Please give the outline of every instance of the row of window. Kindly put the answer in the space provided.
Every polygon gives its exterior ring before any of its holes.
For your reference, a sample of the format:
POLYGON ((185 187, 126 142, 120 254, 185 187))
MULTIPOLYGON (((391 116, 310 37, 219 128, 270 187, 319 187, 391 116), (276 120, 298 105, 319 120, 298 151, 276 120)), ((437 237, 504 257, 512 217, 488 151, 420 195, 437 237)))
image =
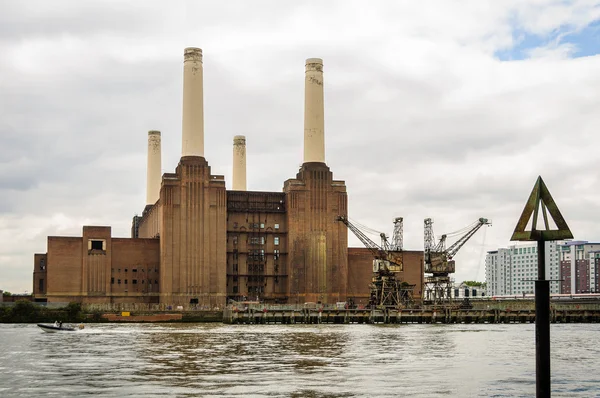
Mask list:
MULTIPOLYGON (((250 244, 257 245, 264 245, 267 239, 263 236, 260 237, 251 237, 246 241, 250 244)), ((280 238, 276 236, 275 236, 273 239, 273 244, 277 246, 278 244, 279 246, 280 238)), ((233 236, 232 239, 233 244, 236 245, 238 244, 238 236, 233 236)))
MULTIPOLYGON (((133 285, 138 284, 138 280, 136 279, 132 279, 131 282, 133 285)), ((148 285, 152 285, 152 280, 148 278, 147 283, 148 285)), ((121 279, 117 279, 117 284, 121 285, 122 281, 121 279)), ((146 280, 145 279, 141 279, 140 282, 141 284, 145 284, 146 280)), ((115 284, 115 278, 111 278, 111 284, 115 284)), ((128 280, 124 278, 123 283, 124 284, 128 284, 128 280)), ((154 284, 158 285, 158 280, 154 280, 154 284)))
MULTIPOLYGON (((153 271, 156 273, 158 273, 158 268, 153 268, 155 269, 149 268, 147 270, 148 274, 149 273, 153 271)), ((133 268, 131 269, 132 273, 137 273, 138 271, 138 269, 137 268, 133 268)), ((140 268, 140 272, 145 272, 147 271, 143 268, 140 268)), ((121 268, 117 268, 117 272, 121 273, 121 268)), ((128 272, 128 268, 124 268, 124 272, 126 273, 128 272)), ((111 268, 111 272, 115 272, 115 268, 111 268)))
MULTIPOLYGON (((252 249, 254 250, 249 250, 247 254, 248 259, 258 259, 263 260, 265 259, 267 254, 264 249, 252 249)), ((273 252, 273 258, 274 260, 278 260, 280 256, 280 251, 276 248, 273 252)), ((235 248, 232 253, 233 259, 236 260, 239 258, 239 252, 235 248)))
MULTIPOLYGON (((250 229, 263 229, 265 228, 265 224, 263 223, 255 223, 251 222, 247 224, 250 229)), ((274 229, 278 230, 280 227, 281 226, 277 223, 276 222, 273 226, 274 229)), ((239 227, 239 223, 238 222, 234 222, 233 224, 233 228, 236 229, 239 227)))
MULTIPOLYGON (((253 287, 248 287, 248 293, 264 293, 264 287, 262 286, 251 286, 253 287)), ((233 294, 239 293, 238 288, 238 286, 233 286, 232 291, 233 294)))

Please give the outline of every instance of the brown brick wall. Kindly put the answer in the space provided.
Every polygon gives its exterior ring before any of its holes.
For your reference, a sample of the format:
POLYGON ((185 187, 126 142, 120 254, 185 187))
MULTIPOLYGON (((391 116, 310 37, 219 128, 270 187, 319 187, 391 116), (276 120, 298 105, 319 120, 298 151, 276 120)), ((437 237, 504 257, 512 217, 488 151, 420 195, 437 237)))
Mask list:
POLYGON ((45 298, 47 287, 47 254, 45 253, 41 254, 37 253, 34 256, 33 288, 32 291, 34 295, 40 296, 40 298, 45 298))
POLYGON ((193 299, 197 299, 200 305, 222 306, 225 302, 226 294, 226 197, 225 182, 222 176, 214 176, 210 174, 210 168, 204 157, 189 156, 182 157, 175 174, 164 174, 160 197, 161 209, 160 229, 161 233, 160 243, 161 247, 160 276, 161 302, 176 305, 187 304, 193 299))
POLYGON ((160 223, 161 209, 160 200, 154 205, 149 205, 144 209, 141 220, 139 221, 138 232, 138 238, 154 238, 160 235, 160 223))
POLYGON ((158 280, 159 244, 158 239, 147 239, 111 238, 111 227, 84 226, 82 237, 48 237, 48 255, 35 255, 34 282, 45 276, 47 280, 47 292, 34 291, 36 300, 46 299, 51 302, 68 302, 73 301, 87 303, 126 302, 154 302, 158 292, 157 286, 152 292, 144 291, 145 283, 132 285, 131 280, 142 274, 141 267, 145 270, 143 275, 151 274, 153 281, 158 280), (103 250, 90 249, 90 241, 104 241, 103 250), (47 256, 46 271, 37 271, 40 267, 40 261, 47 256), (154 293, 154 299, 147 294, 154 293), (123 283, 126 278, 129 284, 123 283), (122 283, 118 284, 120 278, 122 283))
POLYGON ((64 297, 78 296, 81 292, 82 280, 82 272, 81 274, 82 260, 83 242, 81 237, 52 237, 48 237, 47 257, 48 261, 47 268, 47 297, 49 302, 56 301, 60 302, 65 300, 64 297))
MULTIPOLYGON (((137 239, 115 238, 112 241, 112 261, 110 290, 113 300, 124 297, 138 296, 140 297, 158 295, 159 291, 159 279, 160 243, 158 239, 137 239)), ((150 302, 151 298, 145 298, 143 302, 150 302)))
POLYGON ((576 293, 590 293, 590 270, 589 261, 584 259, 579 259, 581 260, 576 260, 575 264, 576 276, 576 293))
MULTIPOLYGON (((373 254, 368 248, 348 248, 348 297, 353 298, 357 304, 368 304, 370 293, 369 286, 373 273, 373 254)), ((423 281, 423 251, 403 251, 403 258, 404 270, 398 273, 399 279, 408 283, 416 285, 413 294, 413 298, 417 299, 422 297, 423 281)))
POLYGON ((83 231, 82 254, 82 266, 81 270, 82 276, 82 285, 79 292, 88 295, 106 295, 110 290, 110 283, 112 252, 111 227, 93 226, 84 226, 83 231), (104 250, 97 250, 91 249, 91 241, 102 241, 104 250))
POLYGON ((304 163, 295 179, 287 180, 284 185, 288 209, 287 213, 288 233, 288 290, 290 294, 290 302, 317 302, 332 303, 345 300, 347 292, 348 257, 347 252, 347 231, 345 225, 335 220, 340 215, 347 215, 347 196, 344 181, 334 181, 332 173, 324 163, 304 163))

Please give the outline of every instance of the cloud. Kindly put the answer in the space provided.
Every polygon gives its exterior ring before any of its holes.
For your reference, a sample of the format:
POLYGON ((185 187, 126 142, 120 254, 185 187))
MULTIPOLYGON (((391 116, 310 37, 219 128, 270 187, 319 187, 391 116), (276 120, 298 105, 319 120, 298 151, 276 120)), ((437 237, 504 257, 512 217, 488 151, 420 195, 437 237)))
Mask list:
MULTIPOLYGON (((577 239, 598 240, 598 161, 596 156, 600 83, 598 49, 591 37, 600 17, 599 3, 589 1, 483 2, 474 0, 453 4, 443 1, 435 3, 294 2, 267 1, 218 3, 185 2, 174 5, 148 1, 143 3, 99 2, 8 3, 0 16, 0 193, 0 288, 17 292, 30 290, 33 253, 45 251, 47 235, 79 235, 83 224, 113 225, 113 236, 129 236, 131 217, 143 209, 145 193, 146 132, 155 129, 162 130, 163 172, 173 172, 181 152, 182 48, 196 45, 204 50, 205 112, 205 152, 214 174, 224 174, 230 187, 233 135, 246 134, 248 150, 248 185, 251 190, 280 191, 286 179, 294 177, 302 160, 304 59, 323 57, 325 75, 326 159, 336 179, 346 180, 351 218, 391 235, 393 217, 404 216, 406 249, 420 250, 423 245, 423 218, 433 217, 436 235, 457 230, 484 216, 493 219, 493 226, 475 235, 457 255, 457 280, 482 278, 484 252, 506 245, 537 176, 542 175, 577 239)), ((351 235, 350 242, 358 247, 361 243, 351 235)))

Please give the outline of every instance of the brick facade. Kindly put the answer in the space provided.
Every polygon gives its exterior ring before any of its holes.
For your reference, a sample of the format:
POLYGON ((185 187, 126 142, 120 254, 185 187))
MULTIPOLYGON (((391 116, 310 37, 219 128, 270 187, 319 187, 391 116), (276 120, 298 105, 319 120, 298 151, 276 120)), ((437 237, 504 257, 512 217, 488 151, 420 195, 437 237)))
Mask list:
POLYGON ((332 303, 345 300, 347 295, 348 268, 347 227, 335 219, 340 215, 347 216, 347 198, 345 182, 333 180, 333 174, 324 163, 313 162, 303 164, 295 179, 286 180, 284 190, 287 200, 288 250, 288 290, 291 302, 319 302, 332 303))
MULTIPOLYGON (((158 302, 158 288, 153 279, 149 287, 148 282, 154 270, 158 271, 159 261, 159 239, 151 239, 111 238, 111 227, 85 226, 81 237, 48 237, 48 254, 34 254, 34 297, 36 301, 61 302, 80 302, 89 303, 136 302, 147 303, 158 302)), ((158 277, 157 271, 153 277, 158 277)))
MULTIPOLYGON (((370 295, 369 284, 373 274, 373 254, 368 248, 348 248, 348 298, 352 298, 357 305, 364 305, 368 304, 370 295)), ((417 301, 421 298, 423 288, 424 278, 423 251, 403 251, 403 271, 397 273, 399 279, 415 286, 413 293, 413 298, 417 301)))

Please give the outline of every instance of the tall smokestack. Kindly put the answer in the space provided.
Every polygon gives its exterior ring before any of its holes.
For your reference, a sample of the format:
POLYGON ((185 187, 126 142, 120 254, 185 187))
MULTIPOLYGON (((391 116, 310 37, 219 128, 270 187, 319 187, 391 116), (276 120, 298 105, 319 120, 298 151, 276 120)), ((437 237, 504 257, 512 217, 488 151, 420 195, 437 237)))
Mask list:
POLYGON ((246 141, 245 136, 238 135, 233 138, 233 179, 232 190, 246 191, 246 141))
POLYGON ((148 131, 148 143, 147 166, 147 198, 146 205, 154 205, 158 200, 160 195, 161 177, 161 135, 160 131, 153 131, 148 131))
POLYGON ((324 127, 324 107, 323 84, 323 61, 319 58, 310 58, 306 60, 305 79, 305 109, 304 132, 304 162, 325 162, 324 127))
POLYGON ((182 141, 182 156, 204 156, 204 129, 203 106, 203 75, 202 52, 201 48, 185 48, 184 53, 183 106, 182 141))

